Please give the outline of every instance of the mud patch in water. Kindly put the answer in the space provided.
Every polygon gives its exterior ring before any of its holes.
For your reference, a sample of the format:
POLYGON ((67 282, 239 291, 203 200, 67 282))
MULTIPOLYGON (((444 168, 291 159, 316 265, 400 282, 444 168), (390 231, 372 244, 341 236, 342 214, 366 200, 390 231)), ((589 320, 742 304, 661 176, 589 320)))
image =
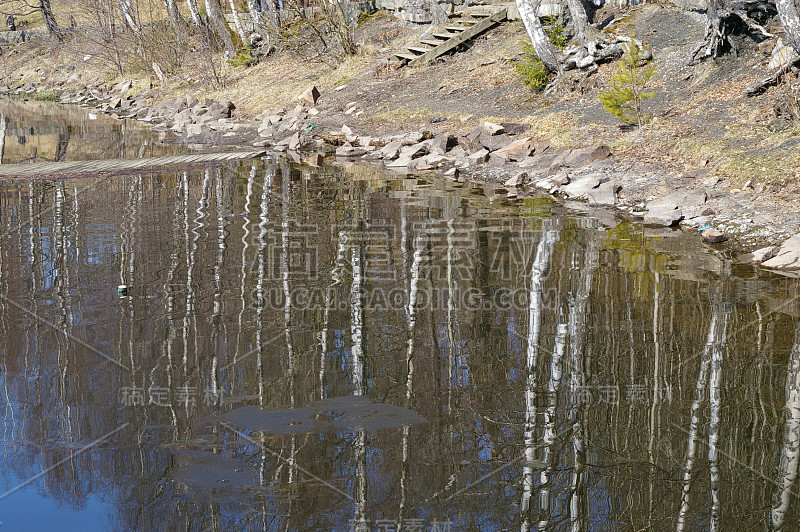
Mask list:
POLYGON ((253 472, 248 463, 213 453, 202 451, 183 450, 172 452, 175 467, 169 472, 171 477, 193 488, 240 488, 252 484, 254 479, 253 472))

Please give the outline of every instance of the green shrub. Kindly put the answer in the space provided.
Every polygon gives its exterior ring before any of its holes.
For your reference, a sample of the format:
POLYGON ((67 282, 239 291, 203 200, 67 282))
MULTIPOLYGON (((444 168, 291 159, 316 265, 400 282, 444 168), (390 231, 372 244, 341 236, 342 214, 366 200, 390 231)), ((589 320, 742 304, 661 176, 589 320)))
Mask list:
POLYGON ((244 51, 240 51, 232 58, 227 61, 230 65, 235 66, 243 66, 248 67, 254 65, 256 61, 249 53, 244 51))
POLYGON ((643 102, 652 98, 655 92, 646 90, 650 81, 657 76, 656 67, 652 61, 646 59, 647 48, 639 46, 633 42, 625 44, 625 52, 617 64, 616 69, 611 78, 609 91, 600 94, 599 98, 607 112, 615 116, 625 124, 642 126, 651 116, 643 114, 642 107, 643 102))
POLYGON ((40 89, 31 95, 31 99, 38 101, 58 101, 60 98, 60 92, 54 89, 40 89))
POLYGON ((545 23, 544 29, 549 39, 559 50, 563 50, 565 48, 567 41, 564 32, 564 27, 557 17, 553 17, 542 21, 545 23))
POLYGON ((533 46, 527 43, 523 43, 522 58, 513 62, 514 67, 523 84, 535 92, 541 92, 546 87, 551 75, 547 68, 537 55, 533 46))

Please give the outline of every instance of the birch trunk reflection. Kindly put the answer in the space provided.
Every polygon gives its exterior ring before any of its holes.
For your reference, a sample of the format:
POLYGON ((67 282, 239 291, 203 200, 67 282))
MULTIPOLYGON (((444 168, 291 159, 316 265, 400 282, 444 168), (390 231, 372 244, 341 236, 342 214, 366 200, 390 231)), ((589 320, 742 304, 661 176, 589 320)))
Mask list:
POLYGON ((570 390, 578 393, 572 397, 572 405, 570 411, 570 419, 572 423, 573 459, 572 478, 570 492, 570 530, 577 531, 583 530, 587 512, 586 489, 586 426, 584 420, 584 411, 585 407, 583 394, 587 391, 586 383, 585 348, 586 321, 587 309, 595 272, 599 265, 599 237, 598 224, 590 222, 590 230, 585 249, 583 266, 573 261, 572 270, 580 270, 577 289, 572 302, 571 315, 568 324, 570 343, 570 390))
POLYGON ((785 411, 785 423, 783 441, 776 483, 777 491, 775 498, 775 503, 770 513, 771 528, 776 531, 780 531, 789 529, 785 524, 786 515, 790 508, 792 497, 797 495, 791 490, 798 476, 798 465, 800 461, 800 323, 795 329, 794 344, 790 354, 788 365, 785 391, 786 395, 785 411))
POLYGON ((536 458, 536 422, 537 410, 536 406, 537 366, 542 320, 542 303, 545 275, 548 269, 554 246, 558 238, 558 231, 552 227, 553 221, 548 219, 543 221, 542 234, 531 269, 530 279, 528 329, 526 357, 525 420, 525 463, 522 480, 522 495, 520 510, 523 516, 522 531, 529 529, 529 517, 534 487, 534 478, 536 458))
MULTIPOLYGON (((714 384, 713 382, 716 405, 711 408, 716 408, 715 421, 718 425, 718 400, 721 365, 721 353, 725 339, 725 332, 727 320, 727 315, 721 308, 720 304, 714 306, 706 342, 702 355, 700 368, 695 387, 695 393, 690 412, 690 424, 688 432, 688 440, 682 490, 681 502, 677 520, 676 531, 681 532, 686 530, 689 507, 689 493, 691 486, 697 446, 697 437, 700 425, 700 415, 708 381, 709 368, 714 364, 715 380, 714 384)), ((709 458, 713 457, 710 445, 709 450, 709 458)), ((714 458, 716 461, 716 448, 714 448, 714 458)), ((716 435, 713 443, 716 444, 716 435)))

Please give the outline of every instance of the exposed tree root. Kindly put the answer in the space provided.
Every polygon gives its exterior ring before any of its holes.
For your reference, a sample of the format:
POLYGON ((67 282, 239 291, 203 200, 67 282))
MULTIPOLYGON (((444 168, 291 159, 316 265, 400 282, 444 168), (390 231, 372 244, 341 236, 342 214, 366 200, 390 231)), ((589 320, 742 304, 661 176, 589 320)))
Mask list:
POLYGON ((735 46, 730 42, 729 37, 735 28, 737 19, 746 25, 749 30, 766 38, 770 38, 774 36, 748 15, 748 6, 762 4, 761 0, 710 0, 707 10, 707 26, 704 38, 691 53, 689 61, 689 66, 711 57, 718 57, 722 54, 726 46, 730 46, 733 51, 737 53, 735 46))

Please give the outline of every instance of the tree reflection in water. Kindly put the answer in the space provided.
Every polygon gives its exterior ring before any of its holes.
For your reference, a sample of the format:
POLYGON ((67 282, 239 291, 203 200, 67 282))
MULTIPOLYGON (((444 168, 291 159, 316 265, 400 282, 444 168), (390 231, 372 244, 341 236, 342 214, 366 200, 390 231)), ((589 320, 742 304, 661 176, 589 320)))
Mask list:
MULTIPOLYGON (((257 161, 226 167, 99 180, 8 182, 0 184, 0 317, 3 407, 2 473, 6 490, 63 461, 31 484, 54 504, 77 510, 95 495, 111 502, 110 529, 376 530, 394 523, 403 529, 530 530, 797 528, 800 524, 793 504, 798 464, 797 381, 797 282, 741 266, 699 245, 692 234, 649 229, 600 213, 593 217, 572 212, 544 197, 515 202, 490 201, 472 189, 420 179, 399 179, 356 166, 313 170, 279 161, 257 161), (411 409, 429 422, 379 430, 357 427, 320 432, 274 431, 223 423, 219 415, 249 404, 272 410, 305 407, 318 400, 354 396, 411 409), (120 427, 124 428, 83 453, 79 449, 120 427), (129 371, 105 360, 98 351, 122 363, 129 371)), ((345 414, 334 408, 317 413, 321 424, 345 414)), ((15 500, 13 494, 0 500, 0 511, 15 500)))

